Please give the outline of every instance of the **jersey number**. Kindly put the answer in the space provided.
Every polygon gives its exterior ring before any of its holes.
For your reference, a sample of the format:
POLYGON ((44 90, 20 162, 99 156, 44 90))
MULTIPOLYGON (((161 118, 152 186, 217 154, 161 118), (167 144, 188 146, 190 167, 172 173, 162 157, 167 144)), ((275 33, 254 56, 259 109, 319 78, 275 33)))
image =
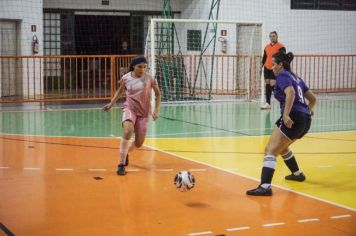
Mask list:
POLYGON ((304 96, 303 92, 300 86, 297 86, 298 93, 299 97, 299 101, 304 104, 305 103, 304 96))

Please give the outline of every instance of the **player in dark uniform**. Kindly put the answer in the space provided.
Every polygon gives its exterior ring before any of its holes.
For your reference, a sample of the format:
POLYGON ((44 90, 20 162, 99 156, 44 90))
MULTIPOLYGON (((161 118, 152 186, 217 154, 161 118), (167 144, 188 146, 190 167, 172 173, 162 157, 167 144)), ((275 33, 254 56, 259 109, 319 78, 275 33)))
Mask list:
POLYGON ((302 79, 296 76, 291 70, 290 64, 293 59, 293 54, 281 51, 273 56, 273 72, 276 76, 276 85, 274 91, 275 98, 280 102, 281 116, 276 123, 277 127, 275 128, 265 149, 265 154, 261 177, 261 184, 256 188, 246 192, 247 195, 264 196, 272 196, 271 183, 276 164, 276 156, 281 154, 285 163, 292 173, 284 179, 303 182, 305 179, 304 173, 300 172, 296 159, 289 147, 294 141, 303 137, 309 130, 311 123, 311 117, 316 102, 316 98, 302 79))

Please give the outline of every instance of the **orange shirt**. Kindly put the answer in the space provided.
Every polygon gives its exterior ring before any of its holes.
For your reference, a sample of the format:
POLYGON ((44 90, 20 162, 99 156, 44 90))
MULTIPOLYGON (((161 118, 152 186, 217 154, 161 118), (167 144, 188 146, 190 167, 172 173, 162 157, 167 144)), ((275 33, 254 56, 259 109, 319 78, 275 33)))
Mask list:
POLYGON ((266 45, 265 50, 264 48, 267 57, 264 65, 267 69, 272 70, 272 59, 273 55, 277 53, 280 49, 284 47, 284 45, 278 42, 276 44, 272 45, 270 44, 266 45))

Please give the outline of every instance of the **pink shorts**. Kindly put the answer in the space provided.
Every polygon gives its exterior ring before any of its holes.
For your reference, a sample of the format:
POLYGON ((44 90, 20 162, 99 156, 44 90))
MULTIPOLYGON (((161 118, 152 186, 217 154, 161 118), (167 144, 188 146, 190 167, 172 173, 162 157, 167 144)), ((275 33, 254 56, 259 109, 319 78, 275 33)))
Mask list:
POLYGON ((127 121, 131 121, 133 124, 135 133, 145 133, 147 130, 148 117, 143 117, 137 116, 135 112, 131 112, 133 111, 126 107, 123 110, 123 115, 122 122, 127 121))

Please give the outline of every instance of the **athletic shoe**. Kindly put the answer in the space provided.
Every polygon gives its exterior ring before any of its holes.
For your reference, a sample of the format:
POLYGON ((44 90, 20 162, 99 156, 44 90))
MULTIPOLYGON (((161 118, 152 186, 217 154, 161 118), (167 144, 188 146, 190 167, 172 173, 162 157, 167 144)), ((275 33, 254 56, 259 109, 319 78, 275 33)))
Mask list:
POLYGON ((126 157, 125 164, 123 165, 128 166, 129 162, 129 157, 128 153, 126 157))
POLYGON ((302 173, 298 174, 300 175, 296 175, 292 174, 287 176, 285 176, 286 181, 287 180, 302 182, 305 181, 306 178, 304 174, 302 173))
POLYGON ((267 110, 272 108, 272 106, 270 104, 266 103, 264 105, 260 107, 262 110, 267 110))
POLYGON ((257 188, 250 190, 249 189, 246 193, 247 195, 258 196, 272 196, 272 191, 271 187, 265 188, 261 187, 261 186, 260 184, 257 188))
POLYGON ((118 165, 117 174, 120 175, 126 175, 125 166, 123 164, 119 164, 121 165, 118 165))

